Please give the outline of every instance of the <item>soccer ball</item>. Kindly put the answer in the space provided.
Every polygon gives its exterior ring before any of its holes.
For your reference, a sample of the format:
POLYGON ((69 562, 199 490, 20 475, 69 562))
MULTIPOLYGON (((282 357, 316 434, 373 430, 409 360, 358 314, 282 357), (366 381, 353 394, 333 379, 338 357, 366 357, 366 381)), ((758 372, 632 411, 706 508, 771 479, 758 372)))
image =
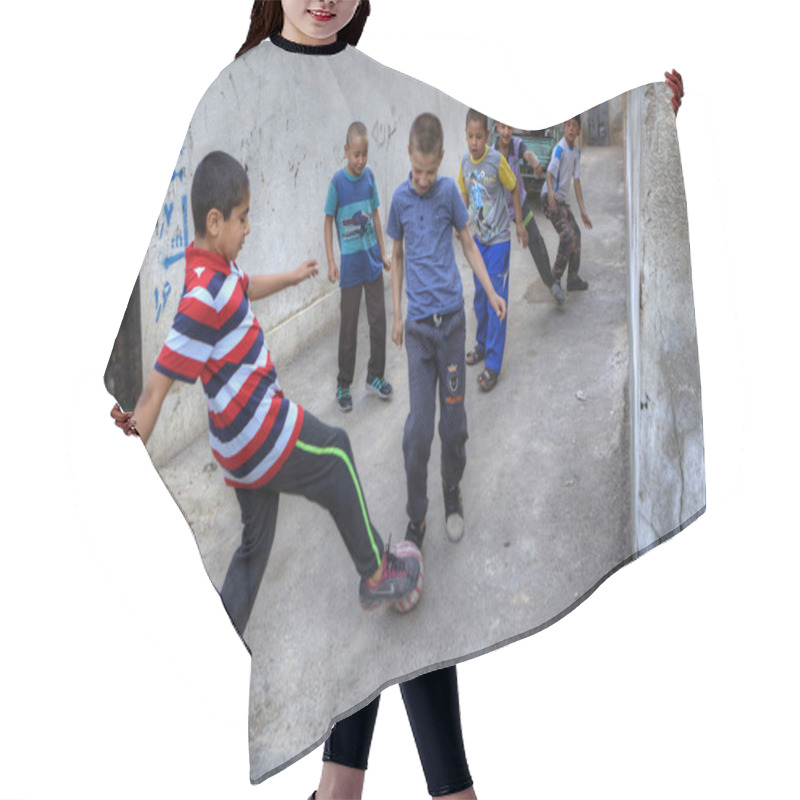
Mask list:
POLYGON ((420 599, 423 586, 423 562, 420 550, 413 542, 407 540, 403 540, 392 549, 394 553, 397 557, 404 558, 413 558, 417 560, 419 564, 419 574, 417 582, 414 588, 405 598, 391 602, 389 606, 399 613, 406 613, 412 610, 416 606, 420 599))

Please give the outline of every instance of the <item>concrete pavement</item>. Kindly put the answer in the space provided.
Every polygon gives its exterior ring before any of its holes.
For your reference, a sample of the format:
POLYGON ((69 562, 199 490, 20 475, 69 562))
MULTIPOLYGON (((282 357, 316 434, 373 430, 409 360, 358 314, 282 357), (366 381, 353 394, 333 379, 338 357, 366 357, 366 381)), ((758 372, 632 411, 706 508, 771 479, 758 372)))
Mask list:
MULTIPOLYGON (((246 636, 254 655, 250 714, 252 778, 258 778, 313 747, 328 731, 323 720, 341 716, 385 683, 484 651, 544 626, 577 602, 632 552, 629 458, 628 355, 625 199, 622 148, 586 148, 582 161, 583 191, 594 230, 583 229, 582 275, 591 283, 588 291, 570 294, 564 307, 558 307, 540 280, 529 252, 512 243, 508 339, 502 374, 494 392, 481 394, 475 381, 479 368, 469 368, 466 401, 469 425, 468 466, 462 483, 467 534, 457 546, 445 537, 437 436, 430 460, 428 532, 424 545, 425 587, 419 607, 404 617, 385 609, 366 614, 357 603, 358 577, 332 521, 323 510, 298 497, 282 497, 275 546, 246 636)), ((387 378, 394 384, 394 399, 385 403, 362 388, 369 346, 365 314, 362 308, 352 414, 340 414, 335 399, 338 320, 289 362, 272 352, 285 393, 325 421, 347 429, 373 521, 384 539, 401 540, 406 527, 402 434, 408 407, 406 353, 387 341, 387 378)), ((211 579, 219 588, 240 535, 239 509, 232 491, 224 486, 204 435, 159 471, 192 527, 211 579)), ((472 275, 457 245, 465 290, 468 348, 473 340, 472 275)), ((535 202, 536 217, 553 261, 558 238, 535 202)), ((391 331, 391 291, 386 278, 387 320, 391 331)))

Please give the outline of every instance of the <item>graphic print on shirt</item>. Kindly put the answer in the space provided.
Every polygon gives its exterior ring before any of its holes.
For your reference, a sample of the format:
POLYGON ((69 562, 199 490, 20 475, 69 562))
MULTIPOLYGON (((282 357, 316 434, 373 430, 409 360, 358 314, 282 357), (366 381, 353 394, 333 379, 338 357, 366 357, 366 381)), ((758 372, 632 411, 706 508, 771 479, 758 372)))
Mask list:
POLYGON ((365 212, 363 208, 358 208, 355 212, 348 215, 346 209, 343 210, 341 219, 342 231, 340 244, 344 248, 344 243, 350 243, 354 240, 360 240, 364 239, 367 241, 361 242, 356 246, 355 250, 367 249, 372 246, 375 234, 371 216, 365 212))
POLYGON ((374 174, 366 167, 359 178, 349 176, 345 169, 340 169, 331 179, 325 204, 325 213, 334 218, 341 256, 340 269, 340 287, 345 288, 367 281, 373 282, 382 274, 382 261, 375 228, 374 215, 380 205, 374 174))
POLYGON ((494 218, 492 196, 489 187, 497 182, 497 176, 487 176, 485 170, 472 170, 468 175, 468 185, 471 208, 473 212, 473 219, 478 237, 482 241, 489 241, 495 237, 497 230, 492 227, 491 222, 494 218))

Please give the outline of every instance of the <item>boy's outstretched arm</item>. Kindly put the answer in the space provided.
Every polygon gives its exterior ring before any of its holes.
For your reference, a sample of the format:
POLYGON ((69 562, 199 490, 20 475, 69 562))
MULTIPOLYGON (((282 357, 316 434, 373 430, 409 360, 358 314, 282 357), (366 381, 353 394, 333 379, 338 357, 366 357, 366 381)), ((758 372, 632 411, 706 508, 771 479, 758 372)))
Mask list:
POLYGON ((250 277, 247 294, 250 301, 258 300, 298 284, 307 279, 317 275, 319 271, 317 261, 309 258, 292 271, 281 273, 256 275, 250 277))
POLYGON ((153 368, 149 376, 131 417, 130 422, 132 427, 146 445, 156 423, 164 399, 172 386, 174 379, 167 376, 153 368))
POLYGON ((457 232, 464 254, 472 270, 486 293, 492 307, 501 321, 506 317, 506 306, 504 300, 495 292, 479 250, 469 232, 468 226, 465 226, 457 232))
POLYGON ((384 270, 387 271, 391 271, 391 267, 392 259, 386 255, 383 236, 382 225, 379 210, 376 208, 373 212, 373 224, 384 270))
POLYGON ((403 339, 402 296, 404 274, 404 249, 402 240, 395 240, 393 244, 392 257, 392 277, 393 315, 392 340, 398 347, 402 347, 403 339))
POLYGON ((574 182, 575 193, 581 213, 582 220, 587 228, 591 230, 592 228, 592 223, 586 212, 584 204, 580 179, 576 178, 575 177, 574 182))
POLYGON ((517 241, 523 247, 527 247, 529 242, 527 231, 523 225, 523 220, 521 206, 521 192, 518 180, 512 192, 512 202, 515 214, 515 222, 517 241))
POLYGON ((528 247, 528 236, 523 224, 523 220, 521 208, 521 195, 520 180, 517 180, 506 158, 501 155, 500 164, 498 174, 499 179, 504 188, 510 192, 515 216, 516 235, 518 243, 524 247, 528 247))
POLYGON ((333 225, 334 219, 332 215, 326 213, 324 225, 324 239, 326 254, 328 265, 328 279, 332 284, 339 280, 339 271, 335 261, 333 246, 333 225))
POLYGON ((534 170, 535 175, 537 179, 541 178, 543 170, 543 166, 533 151, 528 149, 523 153, 523 158, 534 170))
POLYGON ((555 211, 557 203, 555 195, 555 189, 554 189, 552 173, 548 169, 546 173, 546 179, 548 203, 550 210, 555 211))

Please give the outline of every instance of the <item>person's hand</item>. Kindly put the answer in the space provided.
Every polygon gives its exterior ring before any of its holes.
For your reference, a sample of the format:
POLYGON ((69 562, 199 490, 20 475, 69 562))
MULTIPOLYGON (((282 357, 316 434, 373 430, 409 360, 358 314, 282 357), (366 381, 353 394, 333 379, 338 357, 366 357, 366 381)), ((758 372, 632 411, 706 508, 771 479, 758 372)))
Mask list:
POLYGON ((501 323, 504 319, 507 311, 505 302, 502 297, 501 297, 495 293, 491 299, 491 304, 501 323))
POLYGON ((392 261, 391 256, 386 256, 382 258, 383 267, 386 272, 390 272, 392 267, 392 261))
POLYGON ((317 261, 314 259, 308 259, 298 266, 294 271, 296 282, 298 284, 307 279, 318 275, 319 271, 317 261))
POLYGON ((581 213, 581 217, 586 228, 591 230, 593 226, 590 219, 584 210, 581 213))
POLYGON ((402 319, 399 315, 395 315, 392 331, 392 340, 397 347, 401 349, 403 342, 403 323, 402 319))
POLYGON ((516 220, 516 230, 517 240, 520 245, 524 248, 528 246, 529 240, 527 231, 520 220, 516 220))
POLYGON ((328 273, 328 278, 331 283, 336 283, 340 277, 338 268, 335 262, 331 261, 333 262, 329 262, 328 273))
POLYGON ((673 92, 671 103, 676 116, 681 105, 681 98, 683 97, 684 93, 682 77, 677 71, 673 69, 672 72, 665 72, 666 83, 673 92))
POLYGON ((548 193, 548 203, 550 211, 553 212, 556 210, 557 205, 555 195, 552 193, 548 193))
POLYGON ((136 426, 136 422, 133 418, 133 412, 123 412, 118 403, 115 403, 110 413, 115 422, 115 425, 121 429, 128 436, 134 435, 139 436, 136 426))
POLYGON ((534 166, 534 172, 537 179, 541 179, 543 172, 543 167, 541 163, 537 161, 534 166))

